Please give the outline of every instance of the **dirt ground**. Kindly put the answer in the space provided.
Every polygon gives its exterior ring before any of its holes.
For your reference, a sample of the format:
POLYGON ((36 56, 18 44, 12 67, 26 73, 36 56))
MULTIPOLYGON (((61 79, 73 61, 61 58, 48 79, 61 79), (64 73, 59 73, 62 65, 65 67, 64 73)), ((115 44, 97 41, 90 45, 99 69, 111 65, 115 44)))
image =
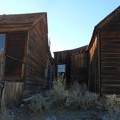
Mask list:
POLYGON ((41 114, 38 113, 34 114, 36 113, 31 113, 29 109, 27 108, 29 107, 24 107, 21 111, 17 112, 13 115, 14 120, 110 120, 108 119, 107 119, 106 115, 106 111, 104 109, 103 111, 87 110, 83 111, 71 110, 60 108, 55 108, 55 107, 51 110, 49 110, 41 114))

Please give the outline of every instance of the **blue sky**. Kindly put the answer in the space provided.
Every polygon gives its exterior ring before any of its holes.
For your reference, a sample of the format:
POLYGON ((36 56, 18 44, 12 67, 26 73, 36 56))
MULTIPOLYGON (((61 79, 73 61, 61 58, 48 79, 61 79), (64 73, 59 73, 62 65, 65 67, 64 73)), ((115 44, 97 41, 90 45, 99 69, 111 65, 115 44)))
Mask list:
POLYGON ((89 42, 91 38, 94 27, 97 24, 103 19, 110 13, 120 5, 120 0, 14 0, 8 1, 10 0, 5 0, 0 2, 0 14, 12 14, 42 12, 47 12, 48 22, 48 36, 51 42, 51 52, 66 50, 72 49, 83 46, 89 44, 89 42))

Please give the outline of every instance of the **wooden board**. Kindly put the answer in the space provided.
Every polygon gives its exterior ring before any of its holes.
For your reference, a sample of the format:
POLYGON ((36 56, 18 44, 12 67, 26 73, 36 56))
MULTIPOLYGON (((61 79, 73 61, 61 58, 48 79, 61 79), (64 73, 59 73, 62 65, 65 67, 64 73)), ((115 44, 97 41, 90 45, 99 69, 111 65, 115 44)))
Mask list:
POLYGON ((2 92, 1 105, 4 105, 4 103, 6 107, 11 107, 19 103, 23 95, 24 85, 24 83, 22 82, 6 82, 5 84, 4 82, 4 87, 2 92))

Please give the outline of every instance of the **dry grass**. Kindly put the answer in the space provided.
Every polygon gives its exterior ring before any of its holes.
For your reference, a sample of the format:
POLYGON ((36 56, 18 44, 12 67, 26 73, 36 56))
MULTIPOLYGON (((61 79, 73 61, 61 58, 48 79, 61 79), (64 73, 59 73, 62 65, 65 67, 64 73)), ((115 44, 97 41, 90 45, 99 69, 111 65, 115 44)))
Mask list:
POLYGON ((61 78, 58 79, 53 82, 53 87, 48 93, 46 97, 45 97, 40 94, 38 94, 32 97, 31 104, 29 105, 32 112, 38 112, 42 113, 44 111, 49 108, 50 109, 55 106, 58 108, 64 107, 68 109, 79 110, 83 109, 85 110, 89 108, 95 107, 96 106, 97 108, 97 103, 99 103, 98 98, 99 100, 99 96, 97 94, 89 92, 87 89, 86 83, 81 85, 80 84, 76 82, 72 85, 70 89, 68 91, 65 87, 65 80, 61 78))
POLYGON ((85 110, 95 105, 98 101, 99 96, 97 94, 89 92, 88 90, 87 92, 87 88, 86 84, 80 85, 80 84, 76 82, 77 83, 74 83, 70 90, 67 98, 66 103, 65 103, 68 108, 75 109, 80 110, 78 109, 83 109, 85 110))
POLYGON ((117 99, 116 94, 112 94, 114 95, 107 95, 106 98, 106 103, 108 111, 108 115, 106 116, 108 116, 110 120, 119 120, 120 108, 120 98, 118 98, 117 99))
POLYGON ((118 98, 117 99, 116 94, 112 94, 114 95, 108 95, 106 96, 107 100, 106 98, 106 104, 111 107, 114 107, 120 105, 120 98, 118 98))
POLYGON ((51 104, 50 100, 49 102, 48 99, 48 98, 43 96, 41 93, 39 93, 37 94, 32 96, 31 103, 30 102, 29 107, 32 112, 39 113, 43 113, 44 111, 48 110, 51 104))
POLYGON ((50 90, 48 94, 49 94, 50 98, 52 99, 54 104, 63 105, 65 102, 67 98, 68 94, 68 90, 65 89, 65 87, 66 81, 60 77, 58 80, 54 80, 53 84, 53 88, 50 90))

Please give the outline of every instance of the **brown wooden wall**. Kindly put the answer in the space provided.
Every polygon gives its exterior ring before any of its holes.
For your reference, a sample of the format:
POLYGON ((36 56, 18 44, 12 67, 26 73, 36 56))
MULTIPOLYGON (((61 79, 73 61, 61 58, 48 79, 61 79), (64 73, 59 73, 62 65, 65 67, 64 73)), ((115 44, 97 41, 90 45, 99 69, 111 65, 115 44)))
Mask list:
POLYGON ((101 92, 103 95, 108 94, 120 94, 120 23, 119 25, 120 19, 120 13, 118 9, 118 11, 119 13, 114 16, 111 21, 110 21, 101 29, 100 34, 100 39, 101 55, 101 92))
MULTIPOLYGON (((4 58, 5 67, 4 72, 4 79, 0 80, 0 103, 4 105, 4 102, 7 107, 10 107, 14 105, 19 102, 24 95, 30 95, 30 93, 33 93, 38 92, 41 90, 46 89, 48 80, 48 74, 50 66, 53 61, 53 59, 50 52, 50 48, 48 44, 48 39, 47 32, 48 34, 47 23, 47 18, 46 14, 44 14, 36 21, 37 20, 33 21, 30 22, 28 19, 28 25, 25 21, 25 23, 14 24, 14 23, 7 25, 1 25, 1 26, 0 30, 1 34, 6 34, 5 47, 5 49, 3 53, 5 55, 4 58), (34 23, 30 23, 32 22, 34 22, 34 23)), ((21 19, 24 20, 24 19, 25 18, 21 19)))
POLYGON ((70 80, 71 82, 78 81, 80 83, 84 83, 82 82, 87 83, 88 77, 88 55, 86 51, 85 52, 86 48, 87 47, 84 47, 82 48, 79 50, 79 49, 75 51, 71 51, 70 60, 71 58, 70 63, 70 80))
POLYGON ((25 31, 16 31, 12 32, 4 32, 4 33, 6 36, 5 42, 4 55, 4 59, 3 63, 5 67, 3 70, 4 76, 1 77, 3 78, 0 82, 0 84, 3 86, 0 88, 1 94, 0 92, 1 105, 5 104, 8 107, 10 107, 18 103, 21 99, 23 97, 24 83, 23 76, 24 78, 24 68, 25 60, 24 62, 26 51, 26 40, 27 32, 25 31))
POLYGON ((84 47, 71 50, 62 51, 56 52, 54 52, 55 68, 55 76, 57 79, 57 66, 60 64, 65 64, 66 66, 66 79, 67 83, 71 83, 75 81, 77 81, 81 83, 82 82, 87 82, 88 78, 88 68, 87 70, 88 64, 88 57, 87 57, 88 55, 86 51, 86 46, 84 47))
POLYGON ((26 64, 25 79, 25 95, 30 93, 37 92, 41 90, 46 88, 47 84, 48 72, 50 61, 49 56, 50 52, 48 44, 47 27, 46 18, 44 17, 29 29, 28 35, 27 52, 26 64))
POLYGON ((54 52, 54 56, 55 66, 55 71, 54 69, 55 75, 55 80, 57 78, 57 74, 58 68, 57 66, 61 64, 65 64, 66 66, 66 71, 65 69, 66 73, 65 75, 66 79, 66 82, 69 83, 70 81, 70 51, 69 50, 67 51, 54 52))
POLYGON ((27 32, 23 32, 17 31, 19 32, 12 32, 6 33, 6 38, 5 53, 6 62, 5 63, 5 71, 4 80, 8 80, 12 79, 11 80, 15 79, 16 81, 16 79, 19 80, 23 79, 23 73, 24 75, 23 71, 24 72, 22 69, 24 68, 24 62, 26 51, 26 44, 27 32))
POLYGON ((5 105, 7 107, 12 107, 20 102, 23 96, 24 84, 24 82, 5 82, 4 85, 4 87, 2 91, 1 100, 1 106, 5 105))
POLYGON ((88 71, 88 84, 89 90, 93 92, 100 93, 100 78, 99 77, 100 73, 99 75, 100 70, 100 66, 99 59, 100 61, 99 56, 99 36, 98 35, 94 37, 94 41, 89 51, 89 56, 88 71))
MULTIPOLYGON (((90 49, 89 50, 90 59, 89 66, 89 85, 91 90, 102 95, 111 94, 120 94, 120 74, 119 76, 120 70, 120 26, 119 22, 120 18, 120 14, 119 14, 112 19, 99 30, 97 32, 96 30, 97 44, 95 44, 96 40, 95 37, 93 37, 92 42, 93 43, 90 49)), ((95 36, 95 35, 96 34, 92 35, 95 36)))
POLYGON ((101 32, 100 37, 101 35, 101 44, 100 42, 101 46, 101 90, 102 94, 120 94, 120 28, 119 31, 115 31, 115 30, 111 32, 110 31, 106 32, 106 31, 101 32))
POLYGON ((93 92, 94 92, 98 93, 102 95, 111 94, 119 94, 120 92, 120 77, 119 73, 120 67, 120 36, 119 32, 115 31, 111 32, 107 31, 109 32, 104 31, 106 29, 103 29, 103 31, 99 33, 98 33, 94 39, 93 45, 92 46, 89 51, 89 80, 88 78, 89 89, 93 92))

